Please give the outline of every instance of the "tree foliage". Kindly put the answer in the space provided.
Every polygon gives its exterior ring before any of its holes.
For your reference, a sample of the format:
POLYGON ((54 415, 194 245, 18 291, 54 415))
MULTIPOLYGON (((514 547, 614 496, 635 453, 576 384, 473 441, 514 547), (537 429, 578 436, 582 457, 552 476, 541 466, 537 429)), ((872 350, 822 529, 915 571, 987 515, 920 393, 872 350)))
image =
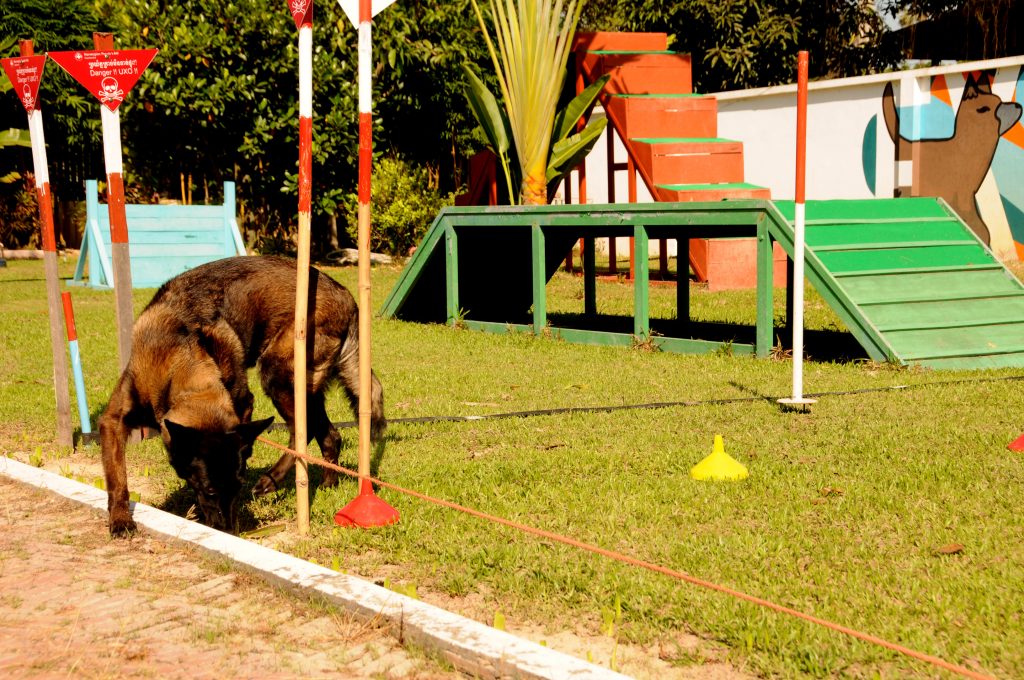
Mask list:
POLYGON ((693 54, 695 90, 708 92, 766 86, 789 82, 793 79, 796 51, 805 49, 811 52, 811 77, 837 77, 862 74, 891 67, 898 61, 898 54, 879 45, 885 28, 882 19, 871 3, 863 0, 837 0, 833 2, 804 2, 800 0, 683 0, 671 3, 638 3, 627 0, 598 0, 588 7, 580 23, 590 30, 664 31, 670 35, 670 49, 693 54))

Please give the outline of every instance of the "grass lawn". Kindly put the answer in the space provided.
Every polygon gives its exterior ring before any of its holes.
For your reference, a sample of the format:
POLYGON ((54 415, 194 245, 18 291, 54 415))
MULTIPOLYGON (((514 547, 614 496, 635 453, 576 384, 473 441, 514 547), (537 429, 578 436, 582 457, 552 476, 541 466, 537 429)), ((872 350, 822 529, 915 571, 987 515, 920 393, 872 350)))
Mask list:
MULTIPOLYGON (((1004 447, 1024 430, 1024 370, 942 373, 855 361, 810 361, 805 367, 806 392, 863 391, 822 397, 810 414, 782 413, 772 399, 744 399, 789 395, 791 362, 714 354, 699 356, 577 345, 521 334, 492 335, 434 325, 374 320, 373 354, 390 418, 485 414, 546 408, 745 398, 727 403, 467 422, 391 423, 378 475, 386 481, 628 554, 858 629, 1002 678, 1024 674, 1024 458, 1004 447), (727 451, 750 469, 743 483, 694 482, 688 470, 710 452, 714 434, 723 434, 727 451)), ((683 630, 728 645, 730 662, 750 672, 776 676, 935 677, 936 670, 866 643, 715 593, 385 491, 381 495, 401 512, 400 524, 375 531, 336 530, 331 515, 352 498, 356 484, 344 481, 335 489, 318 489, 313 469, 312 535, 279 534, 279 544, 296 555, 427 593, 475 601, 478 617, 542 625, 548 630, 607 630, 625 641, 662 644, 662 657, 680 666, 702 660, 665 644, 683 630), (610 629, 605 624, 616 600, 621 601, 622 619, 610 629)), ((0 450, 67 471, 97 470, 98 446, 72 453, 54 445, 52 384, 42 263, 12 261, 0 276, 0 450)), ((72 288, 90 406, 95 422, 117 377, 113 293, 72 288)), ((129 449, 130 486, 147 502, 185 514, 192 501, 168 465, 158 440, 149 440, 129 449)), ((754 291, 711 293, 692 288, 693 315, 704 321, 753 324, 754 291)), ((294 518, 293 491, 248 502, 243 529, 294 518)), ((560 273, 548 286, 551 312, 575 312, 582 307, 582 279, 560 273)), ((627 282, 599 281, 598 300, 603 313, 629 313, 633 295, 627 282)), ((808 293, 807 328, 834 331, 842 326, 814 293, 808 293)), ((398 267, 374 269, 374 305, 380 305, 401 271, 398 267)), ((654 285, 651 315, 671 316, 675 290, 654 285)), ((251 464, 251 482, 276 459, 277 452, 260 444, 251 464)), ((335 421, 353 419, 336 392, 327 406, 335 421)), ((346 430, 342 462, 355 467, 354 431, 346 430)), ((274 414, 253 379, 257 400, 255 418, 274 414)), ((355 269, 331 269, 330 273, 355 290, 355 269)), ((137 313, 154 291, 135 291, 137 313)), ((70 276, 74 261, 62 263, 62 276, 70 276)), ((784 295, 777 290, 776 305, 781 317, 784 295)))

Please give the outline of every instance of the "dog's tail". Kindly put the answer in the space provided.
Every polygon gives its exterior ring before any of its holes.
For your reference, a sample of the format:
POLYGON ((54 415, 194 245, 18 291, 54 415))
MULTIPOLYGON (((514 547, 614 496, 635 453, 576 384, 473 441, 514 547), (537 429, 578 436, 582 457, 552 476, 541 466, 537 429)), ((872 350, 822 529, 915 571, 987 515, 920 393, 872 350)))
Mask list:
POLYGON ((900 134, 900 118, 895 104, 893 88, 891 83, 886 83, 883 93, 883 99, 882 103, 883 115, 890 138, 897 147, 897 159, 909 159, 911 152, 911 143, 900 134))
MULTIPOLYGON (((352 410, 358 421, 359 415, 358 407, 360 389, 359 382, 359 359, 358 314, 353 315, 339 355, 337 368, 339 378, 350 404, 352 410)), ((381 439, 386 429, 387 423, 384 412, 383 397, 383 387, 375 373, 371 371, 371 441, 376 442, 381 439)))

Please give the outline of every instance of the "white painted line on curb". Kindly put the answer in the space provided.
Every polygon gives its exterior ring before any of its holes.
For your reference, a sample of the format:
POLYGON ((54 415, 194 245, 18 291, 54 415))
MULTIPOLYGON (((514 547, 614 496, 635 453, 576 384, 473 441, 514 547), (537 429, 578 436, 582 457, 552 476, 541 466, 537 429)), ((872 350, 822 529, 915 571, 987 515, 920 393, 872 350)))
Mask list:
MULTIPOLYGON (((484 678, 622 678, 626 676, 548 648, 348 575, 342 574, 140 503, 132 503, 133 517, 138 526, 170 539, 184 542, 225 557, 258 573, 268 580, 308 595, 317 595, 361 618, 386 621, 394 634, 439 653, 461 670, 484 678)), ((0 457, 0 474, 42 489, 48 490, 106 514, 106 492, 6 457, 0 457)))

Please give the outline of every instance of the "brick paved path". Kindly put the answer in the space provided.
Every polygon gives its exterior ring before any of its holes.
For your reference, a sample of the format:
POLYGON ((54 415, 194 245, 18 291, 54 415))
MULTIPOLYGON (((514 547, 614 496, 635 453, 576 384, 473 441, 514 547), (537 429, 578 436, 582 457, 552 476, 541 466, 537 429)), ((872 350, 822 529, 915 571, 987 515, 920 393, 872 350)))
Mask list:
POLYGON ((275 590, 256 577, 238 573, 204 555, 142 535, 129 541, 109 539, 103 516, 60 498, 0 477, 0 678, 74 677, 79 678, 240 678, 340 677, 353 678, 455 678, 460 676, 431 660, 406 650, 382 631, 275 590))

